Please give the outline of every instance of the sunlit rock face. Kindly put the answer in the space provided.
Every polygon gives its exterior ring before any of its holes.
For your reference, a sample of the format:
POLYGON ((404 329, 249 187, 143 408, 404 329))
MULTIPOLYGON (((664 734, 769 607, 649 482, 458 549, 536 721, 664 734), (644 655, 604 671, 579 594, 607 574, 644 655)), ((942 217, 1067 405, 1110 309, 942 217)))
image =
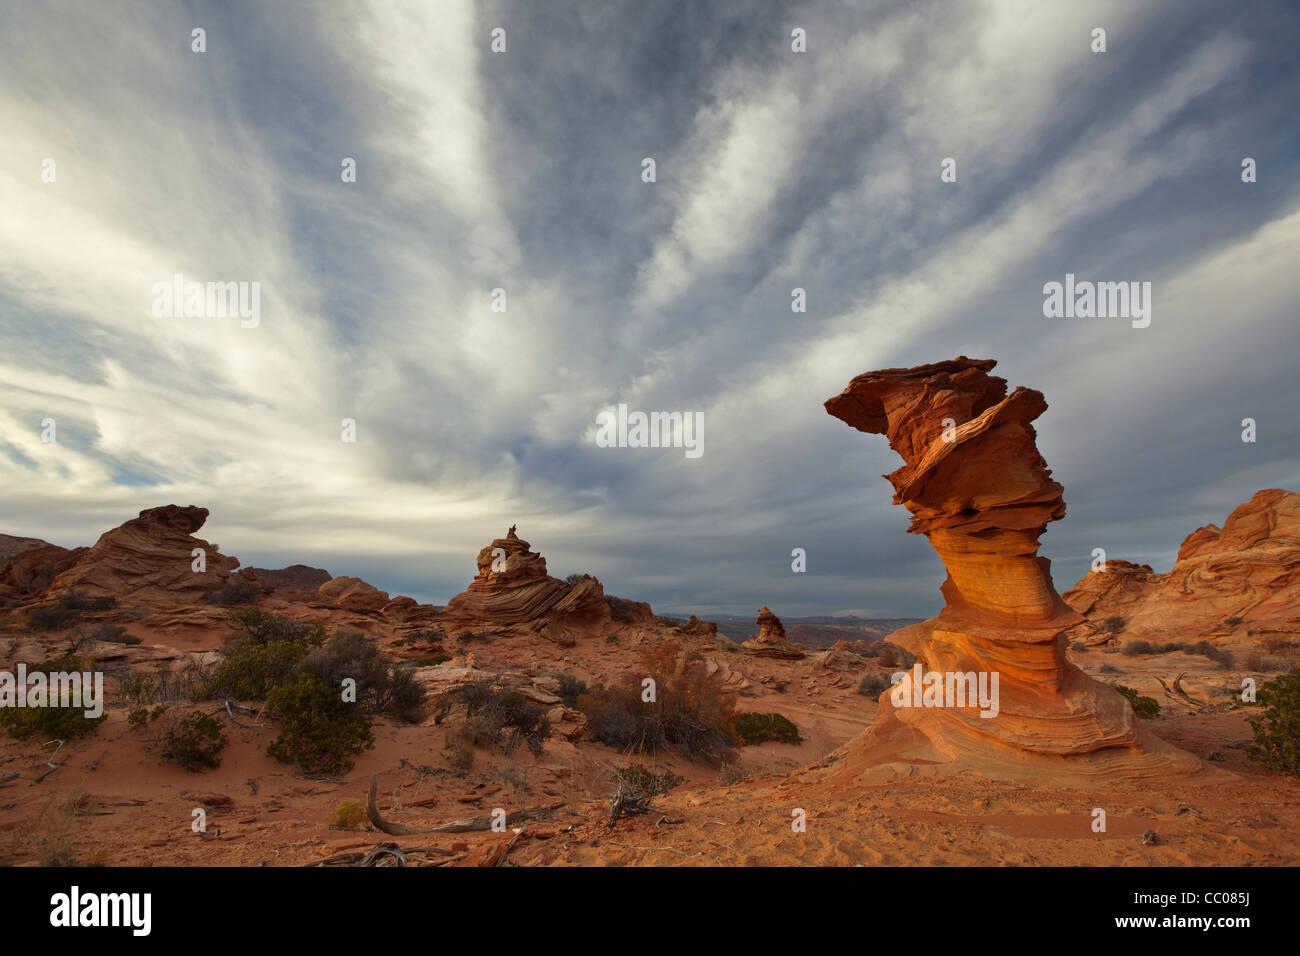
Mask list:
POLYGON ((1112 689, 1088 677, 1067 659, 1064 632, 1083 620, 1054 590, 1048 561, 1036 553, 1046 524, 1065 515, 1062 493, 1037 449, 1032 424, 1048 407, 1041 393, 1024 387, 1007 394, 1005 380, 988 374, 996 362, 963 358, 910 369, 891 369, 861 374, 825 405, 829 413, 862 432, 885 435, 905 464, 887 477, 895 489, 894 500, 912 513, 911 533, 925 534, 949 572, 941 589, 946 603, 938 617, 898 632, 889 639, 917 655, 918 667, 883 696, 871 731, 846 749, 855 757, 841 769, 855 773, 871 767, 944 769, 971 767, 995 776, 1056 774, 1067 778, 1117 772, 1138 774, 1197 771, 1201 762, 1155 737, 1137 720, 1127 702, 1112 689), (951 688, 953 675, 996 675, 997 706, 991 708, 950 696, 924 694, 916 675, 932 690, 936 678, 951 688))
POLYGON ((1300 494, 1282 489, 1263 489, 1232 511, 1221 528, 1211 524, 1195 530, 1183 541, 1173 568, 1166 574, 1155 574, 1150 567, 1113 559, 1085 576, 1063 596, 1069 605, 1087 617, 1087 623, 1071 635, 1091 644, 1123 644, 1133 640, 1194 643, 1206 639, 1244 649, 1264 646, 1269 640, 1294 641, 1300 636, 1300 494))

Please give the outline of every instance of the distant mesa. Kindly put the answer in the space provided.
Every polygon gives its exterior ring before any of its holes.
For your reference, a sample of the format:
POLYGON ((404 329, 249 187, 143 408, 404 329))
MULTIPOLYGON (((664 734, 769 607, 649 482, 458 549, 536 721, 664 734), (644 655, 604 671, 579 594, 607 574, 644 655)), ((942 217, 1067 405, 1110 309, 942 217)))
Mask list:
MULTIPOLYGON (((894 502, 904 504, 912 514, 911 533, 925 534, 949 572, 941 589, 946 604, 937 618, 898 631, 889 639, 916 655, 923 675, 998 674, 1000 702, 996 716, 981 718, 979 706, 894 706, 886 690, 871 730, 846 747, 835 774, 941 773, 971 768, 989 776, 1045 778, 1077 783, 1100 774, 1140 776, 1201 771, 1200 760, 1159 739, 1137 720, 1127 702, 1111 688, 1089 677, 1067 659, 1064 633, 1084 620, 1054 590, 1047 559, 1037 556, 1038 540, 1048 523, 1066 514, 1061 492, 1036 447, 1032 422, 1048 407, 1040 391, 1018 387, 1008 396, 1005 380, 988 374, 996 361, 962 358, 909 369, 890 369, 857 375, 841 393, 826 402, 827 412, 863 432, 885 435, 905 464, 887 476, 895 490, 894 502)), ((914 672, 908 672, 897 690, 911 701, 914 672)))
POLYGON ((755 622, 760 628, 759 634, 743 642, 741 646, 744 651, 755 656, 789 660, 803 659, 807 654, 804 648, 787 640, 784 627, 781 621, 767 606, 760 608, 755 622))
POLYGON ((1183 541, 1174 566, 1167 574, 1154 573, 1150 567, 1121 560, 1107 560, 1105 571, 1088 572, 1063 596, 1068 605, 1088 618, 1072 635, 1093 646, 1137 640, 1192 643, 1217 638, 1300 640, 1300 606, 1294 597, 1300 584, 1300 493, 1281 489, 1264 489, 1230 513, 1221 530, 1214 523, 1195 530, 1183 541))

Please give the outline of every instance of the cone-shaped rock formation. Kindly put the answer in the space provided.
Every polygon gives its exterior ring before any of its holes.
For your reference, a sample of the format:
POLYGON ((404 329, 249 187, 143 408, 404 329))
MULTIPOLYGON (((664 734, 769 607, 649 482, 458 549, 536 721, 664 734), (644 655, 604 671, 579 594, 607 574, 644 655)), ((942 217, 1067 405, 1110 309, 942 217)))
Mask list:
POLYGON ((877 718, 867 735, 848 747, 864 765, 910 765, 912 769, 973 768, 995 776, 1186 772, 1201 768, 1199 760, 1158 739, 1137 720, 1127 702, 1112 689, 1088 677, 1067 659, 1063 632, 1082 620, 1054 590, 1047 559, 1037 556, 1038 540, 1048 522, 1065 515, 1062 492, 1037 450, 1032 422, 1048 407, 1041 393, 1020 387, 1007 396, 1005 380, 988 374, 995 361, 963 358, 910 369, 891 369, 858 375, 841 394, 825 402, 829 413, 861 431, 885 435, 905 464, 887 477, 912 515, 911 532, 925 534, 949 572, 942 589, 946 604, 938 618, 902 630, 889 638, 918 656, 916 668, 882 697, 877 718), (963 694, 977 686, 996 697, 995 706, 982 706, 963 694))

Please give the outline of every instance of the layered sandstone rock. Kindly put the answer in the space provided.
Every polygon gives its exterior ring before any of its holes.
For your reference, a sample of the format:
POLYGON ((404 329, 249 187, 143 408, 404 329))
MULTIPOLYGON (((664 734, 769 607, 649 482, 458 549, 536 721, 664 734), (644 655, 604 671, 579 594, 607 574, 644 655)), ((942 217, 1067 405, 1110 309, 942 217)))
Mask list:
POLYGON ((1300 639, 1300 494, 1280 489, 1265 489, 1232 511, 1221 529, 1212 523, 1191 533, 1182 544, 1172 570, 1166 574, 1154 574, 1149 566, 1109 560, 1105 572, 1089 572, 1064 595, 1066 602, 1088 619, 1079 632, 1089 644, 1142 639, 1151 641, 1195 643, 1203 639, 1227 637, 1300 639))
POLYGON ((791 643, 786 637, 784 626, 780 620, 768 607, 764 606, 759 610, 756 621, 760 628, 759 634, 743 642, 741 646, 744 651, 755 656, 779 659, 794 660, 801 659, 806 656, 805 650, 799 645, 791 643))
POLYGON ((333 578, 321 585, 317 590, 317 598, 330 606, 348 610, 366 613, 378 613, 389 604, 391 599, 387 593, 356 577, 342 576, 333 578))
POLYGON ((541 627, 553 624, 557 628, 587 628, 609 619, 609 605, 600 582, 590 575, 584 575, 573 584, 548 576, 545 558, 532 550, 528 542, 518 537, 513 525, 505 537, 493 541, 479 552, 477 559, 478 574, 464 592, 453 597, 439 615, 439 620, 445 624, 463 623, 502 627, 533 624, 541 627))
POLYGON ((883 696, 872 730, 849 748, 857 759, 849 764, 921 770, 972 768, 993 776, 1047 775, 1073 780, 1097 773, 1147 774, 1198 770, 1200 761, 1154 737, 1135 717, 1127 702, 1110 688, 1086 676, 1066 658, 1064 631, 1083 620, 1054 591, 1047 560, 1037 555, 1038 540, 1048 522, 1065 515, 1062 492, 1036 448, 1032 422, 1048 407, 1040 392, 1018 387, 1008 396, 1005 380, 987 374, 996 362, 963 358, 910 369, 891 369, 860 375, 839 395, 825 402, 829 413, 861 431, 885 435, 905 464, 889 476, 895 496, 912 514, 911 532, 925 534, 949 572, 941 589, 946 603, 938 618, 902 630, 889 638, 917 656, 923 684, 933 690, 933 675, 955 690, 957 675, 997 676, 997 714, 952 697, 923 695, 912 671, 883 696))
POLYGON ((279 569, 266 569, 253 567, 247 569, 260 580, 279 592, 316 592, 319 587, 334 578, 329 571, 300 564, 296 564, 279 569))
MULTIPOLYGON (((155 599, 198 601, 206 593, 218 590, 230 579, 230 572, 239 566, 239 559, 221 554, 216 546, 194 536, 208 518, 208 508, 169 505, 140 511, 139 516, 103 534, 93 547, 79 550, 74 560, 58 573, 48 590, 50 596, 76 588, 92 596, 113 596, 140 604, 155 599), (196 548, 204 553, 204 571, 194 570, 196 548)), ((23 552, 20 558, 34 556, 33 552, 23 552)))
POLYGON ((44 544, 36 547, 23 549, 12 556, 0 571, 0 597, 25 601, 37 597, 49 587, 57 576, 70 567, 90 549, 86 548, 67 549, 53 544, 44 544))

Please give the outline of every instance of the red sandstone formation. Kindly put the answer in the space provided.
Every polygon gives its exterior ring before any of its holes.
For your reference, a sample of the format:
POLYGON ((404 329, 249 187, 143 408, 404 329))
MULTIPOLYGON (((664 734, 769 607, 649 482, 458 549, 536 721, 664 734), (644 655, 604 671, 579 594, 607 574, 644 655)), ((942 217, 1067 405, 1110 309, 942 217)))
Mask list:
POLYGON ((561 629, 594 625, 609 619, 610 609, 599 580, 587 574, 573 584, 548 576, 544 557, 530 550, 529 543, 519 538, 512 525, 506 537, 494 540, 477 555, 478 573, 466 590, 452 598, 438 616, 441 622, 507 627, 526 624, 539 630, 550 625, 561 629))
POLYGON ((139 516, 103 534, 95 545, 79 554, 73 563, 57 575, 48 591, 51 595, 75 588, 93 596, 102 595, 143 597, 165 594, 173 599, 180 594, 198 601, 204 593, 220 589, 229 579, 229 573, 240 565, 237 558, 220 554, 216 546, 192 535, 204 525, 210 512, 204 507, 169 505, 140 511, 139 516), (194 549, 203 550, 205 571, 194 571, 194 549))
POLYGON ((1140 639, 1165 642, 1180 641, 1191 643, 1207 638, 1251 634, 1261 641, 1273 635, 1292 640, 1300 638, 1300 608, 1294 595, 1300 584, 1300 494, 1280 489, 1265 489, 1234 510, 1221 529, 1211 523, 1186 537, 1171 572, 1156 575, 1149 566, 1109 560, 1105 572, 1089 572, 1063 596, 1066 602, 1089 619, 1077 634, 1091 644, 1140 639), (1108 619, 1123 618, 1123 627, 1113 631, 1106 627, 1108 619))
POLYGON ((36 597, 49 587, 57 575, 68 569, 90 549, 86 548, 66 549, 51 543, 32 548, 26 548, 14 554, 0 570, 0 597, 21 600, 36 597))
POLYGON ((322 585, 331 580, 333 576, 327 570, 299 564, 295 564, 281 569, 266 569, 253 567, 247 569, 263 582, 279 592, 302 591, 314 593, 322 585))
POLYGON ((891 369, 858 375, 841 394, 825 402, 829 413, 861 431, 885 435, 905 464, 887 477, 912 515, 911 532, 925 534, 949 571, 942 590, 946 603, 938 618, 898 631, 889 639, 916 654, 923 673, 955 674, 999 675, 997 716, 981 717, 979 706, 895 706, 895 701, 914 701, 912 672, 882 697, 878 715, 868 734, 850 747, 854 765, 888 765, 911 773, 969 767, 993 776, 1046 775, 1070 779, 1097 773, 1145 774, 1198 770, 1200 761, 1158 739, 1137 720, 1127 702, 1112 689, 1086 676, 1067 659, 1064 631, 1083 620, 1054 591, 1047 560, 1037 556, 1038 539, 1049 522, 1065 515, 1061 492, 1036 447, 1032 423, 1047 407, 1041 392, 1018 387, 1007 396, 1005 380, 987 374, 996 362, 963 358, 910 369, 891 369))
POLYGON ((782 659, 795 660, 804 658, 807 654, 802 647, 787 640, 782 622, 768 607, 764 606, 759 611, 755 622, 761 627, 758 635, 742 643, 742 649, 755 656, 782 659))

